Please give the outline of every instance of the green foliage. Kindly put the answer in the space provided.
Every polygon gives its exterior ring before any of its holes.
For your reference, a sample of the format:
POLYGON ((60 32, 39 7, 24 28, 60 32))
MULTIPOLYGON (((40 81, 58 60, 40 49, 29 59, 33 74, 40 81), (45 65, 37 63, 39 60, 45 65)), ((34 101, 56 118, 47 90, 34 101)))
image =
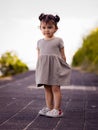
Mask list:
POLYGON ((84 54, 81 47, 80 49, 79 47, 79 49, 75 54, 73 57, 72 67, 73 66, 77 66, 81 65, 81 64, 83 60, 84 54))
POLYGON ((81 48, 77 51, 73 57, 72 64, 72 66, 80 66, 84 69, 88 71, 92 71, 98 73, 98 28, 94 30, 88 35, 88 36, 83 39, 83 43, 81 48))
POLYGON ((28 71, 28 66, 20 60, 14 52, 6 52, 3 54, 2 55, 0 58, 0 70, 3 76, 13 75, 27 71, 28 71))

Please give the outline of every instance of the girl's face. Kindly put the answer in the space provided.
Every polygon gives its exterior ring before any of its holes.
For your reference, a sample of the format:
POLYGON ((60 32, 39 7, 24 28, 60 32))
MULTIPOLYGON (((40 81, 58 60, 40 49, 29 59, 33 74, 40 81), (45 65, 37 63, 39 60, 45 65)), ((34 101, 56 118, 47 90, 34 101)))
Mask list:
POLYGON ((52 23, 51 22, 49 23, 41 22, 40 28, 42 32, 46 39, 47 38, 51 38, 55 35, 54 34, 57 30, 56 26, 52 23))

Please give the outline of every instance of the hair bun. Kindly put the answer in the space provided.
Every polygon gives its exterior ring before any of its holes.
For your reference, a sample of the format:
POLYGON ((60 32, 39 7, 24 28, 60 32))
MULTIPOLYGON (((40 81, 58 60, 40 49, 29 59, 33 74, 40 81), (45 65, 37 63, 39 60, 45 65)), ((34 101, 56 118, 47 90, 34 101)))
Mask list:
POLYGON ((45 16, 44 12, 43 14, 42 12, 39 17, 40 22, 45 16))
POLYGON ((58 22, 60 21, 60 18, 57 14, 55 17, 55 21, 58 22))

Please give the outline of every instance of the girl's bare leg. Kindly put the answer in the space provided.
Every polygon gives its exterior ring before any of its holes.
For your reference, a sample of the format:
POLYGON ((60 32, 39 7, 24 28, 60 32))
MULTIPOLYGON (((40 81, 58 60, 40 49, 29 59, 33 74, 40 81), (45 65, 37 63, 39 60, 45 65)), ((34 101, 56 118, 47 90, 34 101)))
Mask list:
POLYGON ((61 93, 60 86, 58 86, 54 85, 53 87, 52 85, 52 89, 54 101, 54 109, 55 109, 59 110, 61 105, 61 97, 62 99, 61 93))
POLYGON ((53 99, 52 86, 45 85, 44 87, 45 89, 45 94, 46 106, 51 109, 53 108, 53 99))

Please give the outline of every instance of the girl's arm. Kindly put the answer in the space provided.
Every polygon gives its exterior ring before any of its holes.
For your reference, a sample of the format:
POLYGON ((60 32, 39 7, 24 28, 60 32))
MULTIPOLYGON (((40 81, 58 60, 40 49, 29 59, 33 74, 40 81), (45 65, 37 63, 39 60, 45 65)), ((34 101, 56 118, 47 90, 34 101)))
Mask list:
POLYGON ((66 58, 64 50, 64 47, 60 49, 61 55, 65 62, 66 62, 66 58))
POLYGON ((37 49, 38 59, 40 54, 40 49, 38 47, 37 49))

